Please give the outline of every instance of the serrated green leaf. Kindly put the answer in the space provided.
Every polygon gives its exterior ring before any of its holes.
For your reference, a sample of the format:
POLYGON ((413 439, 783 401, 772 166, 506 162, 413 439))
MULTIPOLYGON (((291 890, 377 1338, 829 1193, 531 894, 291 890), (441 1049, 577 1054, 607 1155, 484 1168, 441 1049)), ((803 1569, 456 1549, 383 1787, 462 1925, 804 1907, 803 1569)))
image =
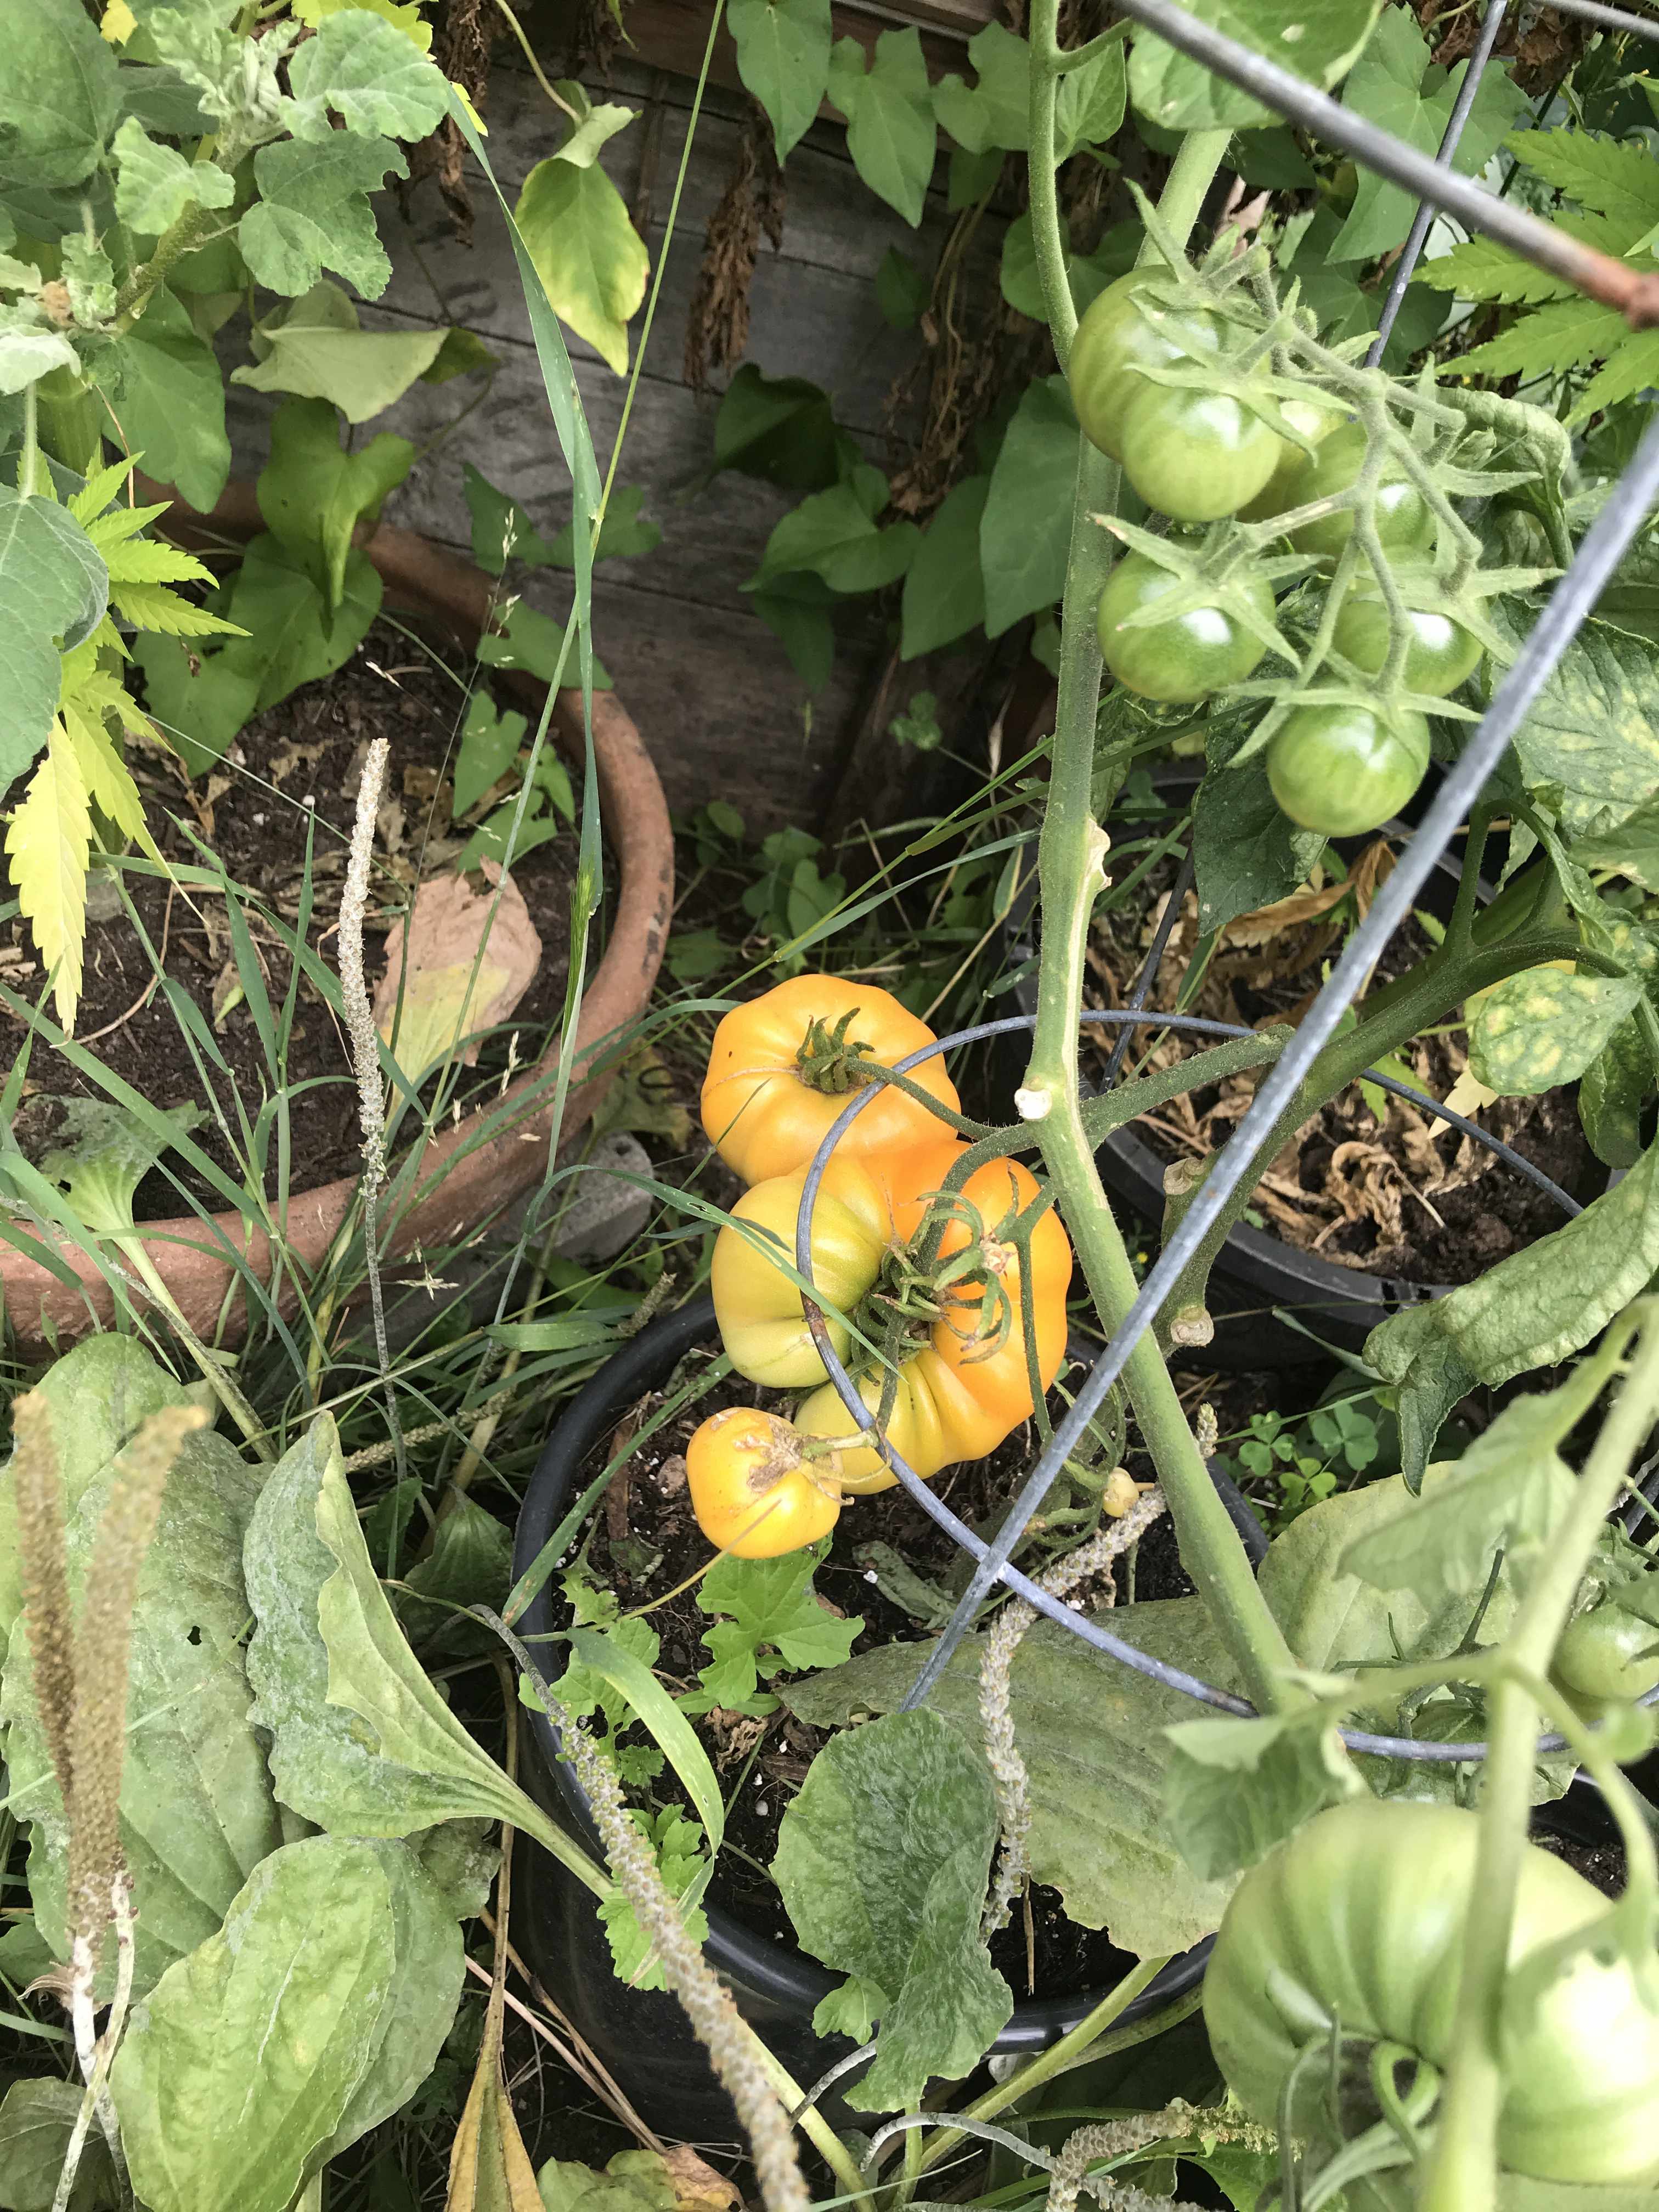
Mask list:
POLYGON ((447 88, 443 74, 397 26, 369 9, 355 6, 326 15, 313 38, 301 44, 288 62, 293 103, 287 118, 296 139, 321 143, 332 135, 330 110, 339 115, 349 134, 415 140, 433 131, 447 112, 447 88))
POLYGON ((985 599, 985 627, 990 637, 999 636, 1017 621, 1058 602, 1064 587, 1080 437, 1065 378, 1057 375, 1036 380, 1024 391, 997 454, 981 525, 980 548, 985 599))
POLYGON ((1659 222, 1659 178, 1646 147, 1635 143, 1626 143, 1598 136, 1592 131, 1575 128, 1519 131, 1510 134, 1504 143, 1518 161, 1588 210, 1621 221, 1649 226, 1659 222))
POLYGON ((1650 330, 1625 336, 1605 365, 1584 389, 1566 419, 1571 423, 1579 423, 1650 388, 1659 375, 1659 333, 1650 330))
POLYGON ((368 298, 378 298, 390 279, 391 266, 379 238, 368 193, 380 189, 386 174, 406 175, 406 161, 396 146, 384 137, 362 137, 348 131, 329 131, 320 144, 288 141, 263 147, 253 159, 260 198, 240 220, 240 248, 254 277, 270 289, 295 298, 311 290, 326 269, 333 269, 368 298))
POLYGON ((650 264, 646 247, 635 231, 617 189, 598 164, 578 167, 555 156, 538 164, 525 180, 514 213, 516 222, 556 313, 593 348, 619 376, 629 368, 627 325, 643 301, 650 264))
POLYGON ((1641 1155, 1643 1111, 1654 1090, 1654 1069, 1638 1024, 1630 1021, 1614 1033, 1601 1053, 1583 1073, 1577 1101, 1581 1124, 1596 1157, 1610 1168, 1624 1170, 1633 1166, 1641 1155))
POLYGON ((162 585, 139 581, 112 581, 111 596, 123 620, 136 629, 167 636, 193 637, 239 634, 241 626, 183 599, 162 585))
POLYGON ((1619 311, 1585 297, 1547 303, 1517 320, 1505 332, 1460 356, 1459 370, 1479 370, 1492 378, 1518 374, 1529 379, 1549 374, 1559 374, 1604 356, 1628 337, 1628 327, 1619 311))
POLYGON ((827 90, 832 34, 830 0, 729 0, 726 21, 736 46, 738 73, 747 91, 758 101, 773 125, 777 160, 781 163, 813 120, 827 90))
POLYGON ((927 68, 916 29, 884 30, 866 65, 866 50, 851 37, 837 40, 830 54, 828 98, 848 120, 848 149, 861 180, 914 228, 920 223, 936 152, 936 128, 927 68))
POLYGON ((979 1926, 998 1825, 994 1793, 983 1764, 946 1721, 926 1709, 894 1714, 836 1736, 820 1751, 782 1819, 773 1874, 804 1947, 830 1966, 893 1993, 882 2021, 875 2059, 848 2100, 860 2111, 913 2110, 934 2076, 959 2079, 979 2062, 1012 2014, 1012 1997, 986 1951, 979 1926))
POLYGON ((1508 976, 1481 997, 1469 1031, 1469 1066, 1477 1080, 1500 1097, 1535 1096, 1581 1076, 1641 1000, 1644 988, 1637 976, 1607 977, 1545 967, 1508 976))
MULTIPOLYGON (((1360 53, 1378 14, 1378 0, 1200 0, 1191 12, 1234 40, 1328 89, 1340 81, 1360 53)), ((1250 128, 1274 123, 1279 118, 1253 99, 1145 31, 1134 38, 1129 64, 1129 91, 1139 112, 1165 131, 1186 131, 1225 126, 1250 128)))
POLYGON ((118 109, 117 61, 78 0, 28 0, 9 11, 0 52, 0 185, 55 190, 77 185, 96 167, 118 109))
POLYGON ((118 165, 115 191, 116 212, 129 227, 146 235, 159 236, 190 204, 216 208, 229 206, 234 196, 234 181, 229 173, 210 161, 187 161, 177 149, 153 140, 136 118, 128 116, 117 132, 112 146, 118 165))
POLYGON ((1413 283, 1452 292, 1467 300, 1531 304, 1578 296, 1566 280, 1524 259, 1492 239, 1476 238, 1458 243, 1443 254, 1422 262, 1413 274, 1413 283))
POLYGON ((832 1614, 819 1604, 812 1587, 814 1572, 828 1547, 819 1544, 772 1559, 720 1559, 704 1578, 698 1592, 698 1606, 715 1621, 702 1635, 712 1661, 703 1668, 691 1711, 718 1705, 746 1709, 755 1698, 760 1676, 841 1664, 864 1623, 832 1614))
POLYGON ((234 369, 231 382, 329 402, 356 426, 389 407, 431 369, 447 340, 443 329, 362 331, 354 304, 339 288, 325 280, 292 306, 284 317, 263 324, 255 342, 264 348, 262 359, 234 369))
POLYGON ((930 521, 907 572, 902 600, 901 654, 907 660, 942 647, 978 627, 986 617, 985 589, 981 564, 981 525, 990 490, 990 478, 976 475, 963 479, 953 488, 930 521))
POLYGON ((86 905, 86 875, 90 848, 91 823, 85 783, 62 723, 54 720, 48 726, 46 750, 13 812, 4 841, 12 889, 46 967, 53 976, 54 1003, 64 1030, 72 1031, 82 986, 86 905))

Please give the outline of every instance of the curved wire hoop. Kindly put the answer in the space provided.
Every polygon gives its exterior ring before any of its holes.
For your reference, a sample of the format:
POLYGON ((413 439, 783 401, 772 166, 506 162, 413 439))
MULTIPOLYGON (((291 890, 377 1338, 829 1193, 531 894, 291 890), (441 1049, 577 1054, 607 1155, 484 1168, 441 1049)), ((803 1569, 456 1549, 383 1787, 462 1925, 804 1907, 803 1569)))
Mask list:
MULTIPOLYGON (((979 1563, 972 1586, 902 1705, 907 1710, 922 1702, 972 1622, 984 1590, 996 1580, 1095 1650, 1205 1705, 1237 1717, 1256 1717, 1249 1702, 1145 1652, 1072 1608, 1012 1565, 1009 1555, 1073 1447, 1059 1452, 1060 1430, 1016 1502, 996 1546, 988 1545, 953 1512, 884 1437, 835 1349, 821 1309, 807 1297, 803 1307, 817 1349, 842 1403, 914 1500, 979 1563)), ((1570 1217, 1583 1210, 1572 1198, 1509 1145, 1408 1085, 1368 1070, 1364 1077, 1473 1138, 1555 1199, 1570 1217)), ((797 1213, 795 1262, 804 1283, 812 1285, 811 1222, 822 1181, 836 1147, 881 1086, 871 1084, 854 1093, 820 1143, 807 1171, 797 1213)), ((1478 1761, 1488 1755, 1486 1743, 1446 1743, 1345 1729, 1342 1741, 1353 1752, 1413 1762, 1444 1765, 1478 1761)), ((1189 1035, 1231 1038, 1255 1034, 1245 1025, 1129 1009, 1080 1011, 1079 1022, 1119 1027, 1156 1026, 1189 1035)), ((895 1063, 902 1074, 951 1049, 1033 1027, 1036 1016, 1022 1014, 983 1023, 939 1040, 895 1063)), ((1538 1752, 1545 1756, 1565 1749, 1565 1739, 1552 1733, 1539 1739, 1538 1752)), ((1127 1357, 1121 1329, 1095 1364, 1095 1377, 1119 1345, 1127 1357)), ((1080 1435, 1075 1404, 1067 1422, 1080 1435)), ((1659 1687, 1638 1702, 1659 1702, 1659 1687)), ((1156 1300, 1147 1307, 1144 1328, 1158 1309, 1156 1300)))

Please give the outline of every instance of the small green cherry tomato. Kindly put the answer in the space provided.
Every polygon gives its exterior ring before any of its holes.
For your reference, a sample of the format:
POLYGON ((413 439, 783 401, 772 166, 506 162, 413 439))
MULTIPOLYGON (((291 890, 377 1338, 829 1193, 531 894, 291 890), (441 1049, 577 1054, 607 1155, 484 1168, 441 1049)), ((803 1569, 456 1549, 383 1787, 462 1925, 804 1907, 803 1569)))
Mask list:
POLYGON ((1144 380, 1142 392, 1129 400, 1121 415, 1122 461, 1129 481, 1148 506, 1181 522, 1204 522, 1232 514, 1262 489, 1274 471, 1284 442, 1267 423, 1230 394, 1160 386, 1144 380))
MULTIPOLYGON (((1364 1799, 1319 1813, 1244 1875, 1227 1907, 1204 1980, 1204 2015, 1213 2051, 1231 2087, 1253 2118, 1277 2126, 1280 2092, 1300 2060, 1305 2069, 1301 2110, 1316 2112, 1325 2076, 1319 2060, 1334 2023, 1346 2037, 1398 2043, 1444 2070, 1459 2040, 1458 1995, 1468 1908, 1476 1881, 1480 1816, 1456 1807, 1364 1799)), ((1628 1959, 1610 1946, 1605 1957, 1584 1948, 1544 1984, 1535 2003, 1504 2016, 1497 2134, 1502 2168, 1544 2181, 1603 2185, 1645 2183, 1659 2170, 1659 2016, 1647 2008, 1628 1959)), ((1532 1954, 1603 1918, 1608 1901, 1564 1862, 1528 1844, 1517 1867, 1508 1959, 1512 1974, 1532 1954)))
POLYGON ((1134 270, 1106 288, 1092 302, 1082 318, 1073 343, 1067 374, 1075 410, 1085 435, 1113 459, 1122 458, 1120 428, 1127 403, 1146 387, 1146 379, 1136 373, 1139 367, 1158 367, 1218 352, 1221 336, 1214 319, 1201 312, 1177 314, 1147 300, 1144 295, 1150 272, 1134 270))
POLYGON ((1282 811, 1299 825, 1334 837, 1367 833, 1391 818, 1419 787, 1431 757, 1427 720, 1416 713, 1399 712, 1389 721, 1370 708, 1353 704, 1310 705, 1293 711, 1267 744, 1267 776, 1275 799, 1282 811))
POLYGON ((1609 1602, 1574 1618, 1564 1632, 1555 1655, 1553 1671, 1562 1686, 1577 1697, 1597 1699, 1638 1698, 1659 1683, 1659 1628, 1609 1602))
MULTIPOLYGON (((1312 457, 1303 457, 1303 465, 1288 488, 1287 506, 1299 506, 1348 490, 1357 480, 1365 457, 1367 441, 1363 425, 1351 422, 1332 431, 1312 457)), ((1376 492, 1376 520, 1379 539, 1386 547, 1403 552, 1429 550, 1435 538, 1435 518, 1421 493, 1409 478, 1391 468, 1384 471, 1376 492)), ((1345 547, 1354 526, 1352 509, 1343 509, 1304 525, 1292 533, 1293 543, 1303 551, 1334 559, 1345 547)))
MULTIPOLYGON (((1483 650, 1477 638, 1449 617, 1438 611, 1408 609, 1411 634, 1401 679, 1408 690, 1443 697, 1455 690, 1478 666, 1483 650)), ((1357 583, 1346 598, 1337 617, 1332 640, 1337 651, 1359 668, 1370 673, 1380 672, 1385 664, 1393 636, 1388 608, 1374 582, 1357 583)))
MULTIPOLYGON (((1241 520, 1262 521, 1287 510, 1295 501, 1291 495, 1295 483, 1310 458, 1300 447, 1281 440, 1281 452, 1273 474, 1263 490, 1238 511, 1241 520)), ((1291 399, 1280 403, 1280 411, 1290 425, 1319 446, 1340 423, 1341 418, 1335 411, 1303 400, 1291 399)))
MULTIPOLYGON (((1220 605, 1204 605, 1143 627, 1122 627, 1127 618, 1183 587, 1176 576, 1140 554, 1130 553, 1115 568, 1097 602, 1097 630, 1105 665, 1118 683, 1144 697, 1167 702, 1192 702, 1246 678, 1260 661, 1266 649, 1261 640, 1220 605)), ((1252 605, 1271 624, 1275 604, 1270 586, 1254 575, 1246 583, 1252 605)))

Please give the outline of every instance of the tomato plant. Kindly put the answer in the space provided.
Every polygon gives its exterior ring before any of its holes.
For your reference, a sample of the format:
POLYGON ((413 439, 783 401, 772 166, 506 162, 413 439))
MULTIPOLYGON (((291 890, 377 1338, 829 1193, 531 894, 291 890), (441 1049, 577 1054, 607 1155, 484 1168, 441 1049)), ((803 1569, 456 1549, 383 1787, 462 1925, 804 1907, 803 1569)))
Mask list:
MULTIPOLYGON (((1363 424, 1347 422, 1331 432, 1289 477, 1285 511, 1354 489, 1367 460, 1371 445, 1363 424)), ((1390 551, 1420 554, 1431 549, 1435 536, 1435 516, 1417 481, 1401 467, 1384 463, 1376 481, 1374 519, 1377 538, 1390 551)), ((1300 525, 1292 533, 1294 543, 1304 550, 1329 559, 1343 552, 1353 532, 1353 510, 1344 508, 1300 525)))
POLYGON ((1659 1629, 1610 1601, 1579 1615, 1568 1624, 1556 1649, 1553 1668, 1557 1679, 1575 1698, 1595 1701, 1637 1698, 1659 1685, 1659 1629))
POLYGON ((797 1551, 830 1534, 841 1513, 841 1489, 835 1453, 808 1451, 787 1420, 754 1408, 731 1407, 708 1418, 696 1431, 686 1449, 687 1484, 699 1528, 717 1548, 742 1559, 770 1559, 797 1551))
POLYGON ((1079 426, 1094 444, 1114 459, 1124 458, 1123 427, 1127 406, 1148 385, 1140 370, 1212 356, 1220 349, 1220 332, 1214 318, 1201 312, 1172 310, 1148 289, 1157 283, 1153 272, 1134 270, 1107 287, 1091 304, 1079 325, 1067 368, 1070 389, 1079 426))
MULTIPOLYGON (((1472 632, 1439 608, 1407 606, 1408 638, 1401 678, 1405 689, 1422 695, 1445 696, 1455 690, 1480 665, 1483 647, 1472 632)), ((1395 629, 1388 605, 1374 580, 1357 580, 1343 600, 1337 615, 1332 641, 1336 650, 1360 669, 1380 674, 1388 662, 1395 629)))
POLYGON ((1420 714, 1398 708, 1389 716, 1366 705, 1347 702, 1297 708, 1281 724, 1267 748, 1267 769, 1273 797, 1291 820, 1332 836, 1363 835, 1390 819, 1416 791, 1428 766, 1430 743, 1428 725, 1420 714))
POLYGON ((1142 379, 1142 389, 1127 399, 1120 419, 1125 472, 1134 489, 1149 506, 1178 521, 1194 523, 1231 516, 1261 494, 1275 472, 1284 445, 1267 421, 1231 392, 1164 386, 1142 379))

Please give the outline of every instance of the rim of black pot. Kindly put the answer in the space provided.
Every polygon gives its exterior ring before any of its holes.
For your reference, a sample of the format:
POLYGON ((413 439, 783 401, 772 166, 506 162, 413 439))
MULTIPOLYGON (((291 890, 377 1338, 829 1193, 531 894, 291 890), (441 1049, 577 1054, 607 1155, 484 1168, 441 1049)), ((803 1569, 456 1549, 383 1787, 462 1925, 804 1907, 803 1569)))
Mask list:
MULTIPOLYGON (((515 1531, 513 1570, 515 1581, 527 1571, 556 1531, 584 1461, 635 1401, 664 1383, 687 1352, 719 1337, 713 1298, 706 1294, 653 1321, 611 1357, 567 1406, 549 1436, 526 1487, 515 1531)), ((703 1948, 712 1964, 753 1995, 810 2012, 842 1978, 779 1941, 761 1936, 714 1906, 704 1905, 709 1929, 703 1948)), ((1097 1990, 1019 2001, 988 2056, 1040 2051, 1081 2022, 1108 1992, 1097 1990)), ((1213 1936, 1171 1960, 1119 2014, 1115 2027, 1136 2022, 1193 1990, 1201 1979, 1213 1936)), ((604 1851, 581 1787, 561 1753, 558 1733, 550 1717, 532 1708, 527 1714, 532 1735, 570 1817, 601 1861, 604 1851)), ((552 1648, 537 1642, 553 1632, 553 1601, 550 1577, 523 1612, 518 1631, 538 1656, 552 1648)), ((1267 1538, 1243 1497, 1218 1469, 1211 1471, 1256 1561, 1267 1538)), ((851 2048, 843 2038, 825 2041, 851 2048)))
MULTIPOLYGON (((1419 1283, 1365 1268, 1344 1267, 1241 1222, 1231 1229, 1224 1242, 1227 1267, 1272 1306, 1309 1316, 1311 1325, 1333 1332, 1353 1331, 1356 1341, 1388 1316, 1407 1307, 1444 1297, 1455 1285, 1419 1283)), ((1164 1209, 1164 1158, 1133 1132, 1132 1123, 1109 1133, 1096 1153, 1107 1185, 1156 1228, 1164 1209)), ((1032 876, 1014 901, 1005 923, 1003 940, 1011 972, 1034 958, 1036 947, 1030 930, 1036 890, 1032 876)), ((1152 788, 1160 794, 1174 787, 1195 793, 1203 772, 1176 762, 1164 764, 1152 774, 1152 788)), ((1022 1015, 1035 1015, 1037 994, 1036 974, 1026 974, 1012 987, 1011 995, 1022 1015)), ((1460 871, 1451 853, 1440 854, 1435 873, 1456 878, 1460 871)), ((1375 834, 1409 836, 1409 824, 1393 819, 1375 834)), ((1483 903, 1493 895, 1492 886, 1482 881, 1483 903)), ((1084 1096, 1098 1096, 1085 1080, 1084 1096)))

